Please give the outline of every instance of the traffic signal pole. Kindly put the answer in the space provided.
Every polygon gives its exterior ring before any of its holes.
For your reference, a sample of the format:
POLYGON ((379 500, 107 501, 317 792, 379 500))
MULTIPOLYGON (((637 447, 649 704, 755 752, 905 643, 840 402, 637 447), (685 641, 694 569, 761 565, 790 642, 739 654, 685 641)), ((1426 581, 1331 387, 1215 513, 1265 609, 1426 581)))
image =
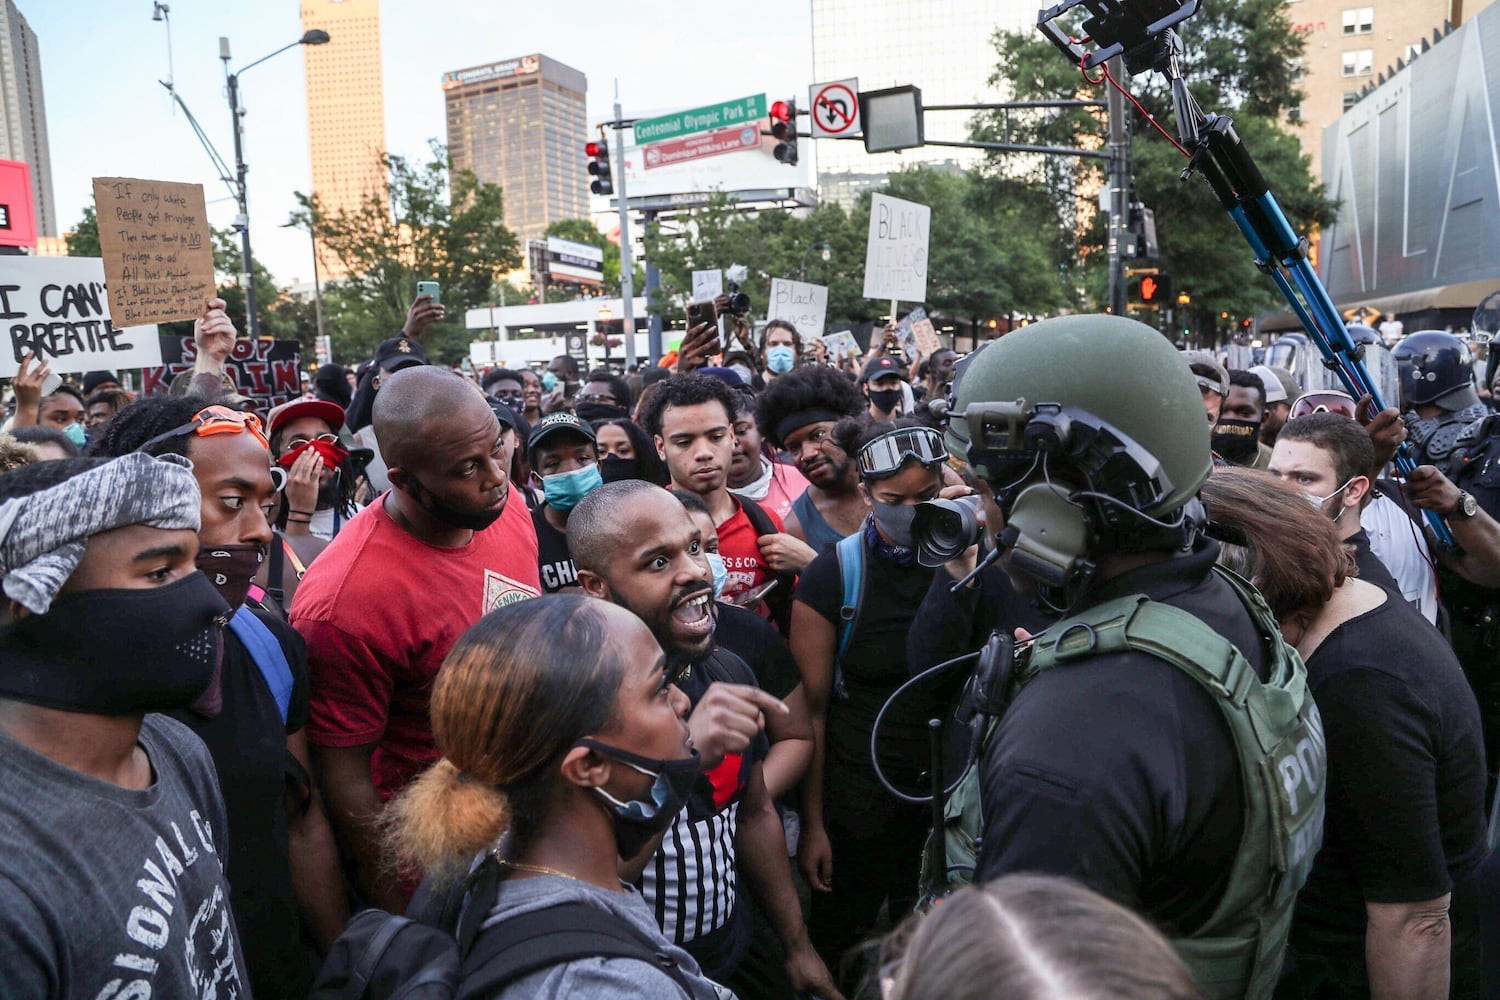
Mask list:
MULTIPOLYGON (((1109 213, 1107 247, 1108 269, 1108 297, 1109 311, 1116 316, 1126 316, 1126 288, 1123 247, 1126 232, 1129 140, 1126 124, 1124 98, 1119 88, 1111 87, 1107 89, 1107 104, 1109 159, 1108 177, 1109 213)), ((1122 60, 1117 57, 1109 61, 1109 71, 1119 80, 1123 74, 1122 60)))
MULTIPOLYGON (((618 79, 616 80, 614 105, 616 161, 620 166, 618 181, 618 206, 620 233, 620 288, 622 299, 622 326, 627 354, 632 364, 639 364, 635 338, 635 325, 633 313, 633 264, 629 222, 629 212, 626 194, 626 173, 624 161, 622 112, 619 97, 618 79)), ((650 343, 650 364, 656 364, 660 356, 660 343, 650 343)))

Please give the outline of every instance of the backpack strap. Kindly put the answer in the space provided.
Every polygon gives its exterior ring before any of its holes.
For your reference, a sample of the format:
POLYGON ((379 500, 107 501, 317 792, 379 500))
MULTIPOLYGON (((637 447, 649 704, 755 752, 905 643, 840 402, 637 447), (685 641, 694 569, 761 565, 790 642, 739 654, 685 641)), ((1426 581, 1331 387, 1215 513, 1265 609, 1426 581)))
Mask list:
POLYGON ((283 585, 285 558, 283 547, 287 543, 279 530, 273 532, 273 540, 268 549, 267 582, 266 594, 274 601, 274 605, 285 617, 285 589, 283 585))
POLYGON ((863 603, 865 579, 863 531, 858 531, 842 538, 836 545, 836 550, 842 586, 842 603, 840 609, 840 633, 837 650, 836 660, 841 663, 845 656, 856 629, 860 609, 863 603))
POLYGON ((292 670, 280 642, 267 625, 245 606, 241 606, 230 619, 228 627, 245 646, 262 675, 277 705, 283 724, 287 722, 294 681, 292 670))
MULTIPOLYGON (((770 572, 780 583, 765 599, 765 603, 770 612, 772 620, 784 637, 789 634, 792 598, 796 577, 791 574, 770 572)), ((736 500, 744 511, 757 537, 780 533, 775 523, 762 506, 754 500, 736 496, 736 500)))
POLYGON ((585 901, 565 902, 509 920, 480 933, 463 962, 463 978, 458 1000, 475 1000, 496 996, 503 987, 529 975, 571 961, 592 958, 632 958, 653 966, 672 978, 688 998, 694 995, 691 983, 662 943, 652 943, 619 916, 585 901))

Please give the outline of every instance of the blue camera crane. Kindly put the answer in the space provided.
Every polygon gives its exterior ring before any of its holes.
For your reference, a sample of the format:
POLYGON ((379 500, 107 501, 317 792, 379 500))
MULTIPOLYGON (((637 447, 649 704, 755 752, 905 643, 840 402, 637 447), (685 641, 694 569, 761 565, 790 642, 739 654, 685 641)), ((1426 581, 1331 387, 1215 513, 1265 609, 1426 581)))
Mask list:
MULTIPOLYGON (((1369 395, 1376 413, 1387 406, 1363 362, 1364 347, 1353 342, 1337 309, 1308 259, 1308 240, 1297 235, 1226 114, 1205 114, 1193 99, 1181 75, 1182 42, 1174 27, 1197 12, 1201 0, 1067 0, 1038 14, 1038 29, 1085 73, 1120 55, 1129 73, 1159 71, 1170 85, 1180 145, 1190 158, 1181 178, 1199 173, 1252 248, 1257 267, 1271 278, 1333 371, 1356 399, 1369 395), (1056 22, 1079 5, 1090 14, 1082 23, 1083 35, 1075 38, 1056 22)), ((1452 548, 1456 544, 1444 520, 1433 511, 1424 512, 1439 544, 1452 548)), ((1417 467, 1411 451, 1404 442, 1395 455, 1395 466, 1404 477, 1417 467)))

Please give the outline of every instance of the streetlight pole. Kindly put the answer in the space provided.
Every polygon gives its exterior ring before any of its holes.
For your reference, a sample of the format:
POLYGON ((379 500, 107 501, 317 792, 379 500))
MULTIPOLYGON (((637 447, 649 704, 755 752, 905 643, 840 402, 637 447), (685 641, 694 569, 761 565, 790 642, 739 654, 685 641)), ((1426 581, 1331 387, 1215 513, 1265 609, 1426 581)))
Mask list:
POLYGON ((244 113, 239 94, 239 76, 250 68, 299 45, 317 45, 327 43, 331 38, 326 31, 315 29, 307 32, 298 40, 252 62, 234 72, 229 71, 230 49, 228 37, 219 38, 220 58, 224 64, 234 146, 234 174, 233 185, 238 211, 233 224, 241 235, 242 265, 239 277, 245 298, 247 332, 251 338, 257 338, 260 334, 253 280, 253 262, 249 229, 246 176, 248 168, 243 156, 243 132, 242 121, 244 113))

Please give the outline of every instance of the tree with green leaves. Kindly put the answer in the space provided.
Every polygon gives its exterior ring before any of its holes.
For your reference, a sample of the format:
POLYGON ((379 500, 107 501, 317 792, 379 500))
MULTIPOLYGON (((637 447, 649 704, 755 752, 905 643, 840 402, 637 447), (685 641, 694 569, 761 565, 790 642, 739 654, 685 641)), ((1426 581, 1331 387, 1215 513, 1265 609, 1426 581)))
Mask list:
POLYGON ((326 213, 315 195, 296 194, 302 207, 292 215, 292 224, 315 229, 320 246, 335 257, 348 276, 332 283, 325 299, 325 322, 337 359, 367 357, 380 341, 399 334, 419 280, 438 280, 448 319, 429 328, 423 338, 431 361, 454 364, 467 353, 470 336, 463 324, 465 310, 487 303, 500 276, 523 265, 523 257, 517 236, 505 225, 501 187, 480 181, 472 171, 455 169, 443 145, 431 143, 432 159, 420 164, 392 154, 381 157, 389 187, 367 195, 357 209, 326 213))
MULTIPOLYGON (((1292 29, 1282 0, 1244 0, 1235 4, 1207 5, 1179 27, 1186 48, 1182 73, 1194 98, 1204 109, 1228 114, 1298 232, 1330 224, 1335 215, 1295 138, 1281 124, 1299 100, 1296 69, 1305 43, 1292 29)), ((1161 256, 1150 263, 1173 276, 1176 288, 1191 294, 1198 329, 1212 331, 1219 311, 1248 316, 1279 301, 1274 287, 1255 267, 1249 250, 1200 177, 1184 185, 1178 178, 1187 161, 1140 113, 1131 109, 1131 160, 1137 198, 1154 211, 1161 256)), ((1080 269, 1076 282, 1091 294, 1090 308, 1103 308, 1105 218, 1093 207, 1103 183, 1103 161, 992 154, 985 168, 992 178, 1029 185, 1050 201, 1057 215, 1057 243, 1073 250, 1080 269)), ((1106 83, 1090 81, 1038 32, 996 32, 997 70, 991 82, 1007 87, 1017 100, 1080 98, 1104 100, 1106 83)), ((987 112, 975 117, 972 132, 975 139, 1102 149, 1108 127, 1102 112, 1093 108, 1060 112, 987 112)), ((1175 137, 1171 97, 1159 74, 1143 74, 1121 81, 1150 116, 1175 137)))

